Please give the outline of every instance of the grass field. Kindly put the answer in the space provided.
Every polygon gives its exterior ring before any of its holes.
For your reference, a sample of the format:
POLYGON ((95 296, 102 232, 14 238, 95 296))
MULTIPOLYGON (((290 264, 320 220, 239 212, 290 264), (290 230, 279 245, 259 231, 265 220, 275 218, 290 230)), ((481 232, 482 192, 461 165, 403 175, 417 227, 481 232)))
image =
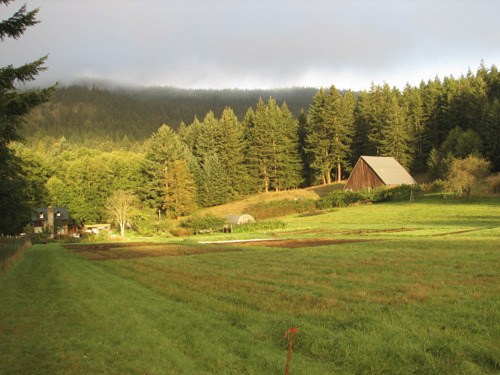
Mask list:
POLYGON ((174 243, 126 244, 64 248, 58 244, 34 245, 0 280, 0 374, 284 374, 287 344, 283 333, 294 324, 297 328, 290 374, 497 374, 500 369, 500 201, 496 199, 457 200, 428 197, 413 203, 393 203, 350 207, 319 215, 286 217, 286 229, 268 233, 199 236, 174 243), (202 245, 195 241, 240 238, 279 238, 282 244, 262 243, 202 245))

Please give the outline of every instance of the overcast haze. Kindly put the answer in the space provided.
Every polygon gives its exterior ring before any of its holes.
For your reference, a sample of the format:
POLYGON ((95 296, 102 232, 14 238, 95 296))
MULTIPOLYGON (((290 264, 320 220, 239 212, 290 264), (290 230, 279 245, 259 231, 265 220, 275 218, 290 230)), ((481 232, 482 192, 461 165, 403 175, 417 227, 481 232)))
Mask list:
POLYGON ((30 10, 39 7, 39 24, 29 28, 19 40, 6 40, 0 44, 0 66, 23 64, 49 53, 48 70, 38 76, 36 83, 42 85, 60 81, 65 85, 82 78, 106 79, 126 84, 153 86, 171 86, 187 88, 266 88, 300 86, 324 87, 333 84, 339 88, 368 89, 371 83, 380 84, 385 82, 402 88, 406 82, 416 85, 423 79, 465 74, 469 68, 475 72, 482 60, 487 67, 500 62, 500 1, 493 0, 451 1, 328 1, 310 0, 306 1, 154 0, 22 0, 0 7, 0 19, 7 19, 25 2, 30 10))

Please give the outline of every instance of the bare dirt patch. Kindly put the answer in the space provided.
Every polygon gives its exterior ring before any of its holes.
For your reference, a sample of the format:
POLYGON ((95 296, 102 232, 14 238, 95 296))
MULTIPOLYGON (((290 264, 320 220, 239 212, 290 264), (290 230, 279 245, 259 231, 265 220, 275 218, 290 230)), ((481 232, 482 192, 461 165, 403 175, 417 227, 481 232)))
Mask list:
POLYGON ((230 245, 235 246, 261 246, 270 247, 293 248, 313 247, 331 245, 336 245, 350 243, 371 242, 376 240, 370 239, 338 239, 320 238, 315 239, 288 239, 278 240, 280 239, 273 240, 253 241, 249 243, 243 242, 239 242, 230 245))
POLYGON ((436 237, 450 235, 456 234, 460 234, 472 232, 478 231, 484 229, 482 228, 474 228, 476 229, 471 229, 456 231, 441 233, 435 234, 432 236, 436 237))
POLYGON ((64 245, 65 248, 78 255, 91 260, 107 260, 130 259, 167 256, 183 256, 196 255, 210 253, 215 253, 237 251, 234 249, 211 246, 204 247, 175 244, 141 243, 110 243, 108 244, 90 244, 64 245))

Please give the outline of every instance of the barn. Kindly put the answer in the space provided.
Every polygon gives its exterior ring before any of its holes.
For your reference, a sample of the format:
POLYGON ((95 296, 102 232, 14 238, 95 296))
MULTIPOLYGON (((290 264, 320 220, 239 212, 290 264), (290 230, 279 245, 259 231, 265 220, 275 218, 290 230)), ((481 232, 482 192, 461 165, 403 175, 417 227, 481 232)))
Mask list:
POLYGON ((356 191, 373 188, 381 186, 386 186, 391 187, 405 184, 412 185, 417 183, 401 164, 392 157, 361 156, 354 167, 346 184, 343 190, 351 190, 356 191))

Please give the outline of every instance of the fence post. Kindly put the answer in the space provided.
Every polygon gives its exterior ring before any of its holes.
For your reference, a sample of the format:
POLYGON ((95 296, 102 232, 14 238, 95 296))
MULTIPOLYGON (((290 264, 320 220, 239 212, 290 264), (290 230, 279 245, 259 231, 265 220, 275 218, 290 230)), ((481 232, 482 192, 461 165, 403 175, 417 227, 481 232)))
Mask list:
POLYGON ((289 375, 289 372, 291 359, 293 344, 294 334, 299 332, 297 328, 293 325, 291 328, 285 331, 285 338, 289 337, 290 341, 289 340, 287 359, 287 363, 285 373, 285 375, 289 375))

